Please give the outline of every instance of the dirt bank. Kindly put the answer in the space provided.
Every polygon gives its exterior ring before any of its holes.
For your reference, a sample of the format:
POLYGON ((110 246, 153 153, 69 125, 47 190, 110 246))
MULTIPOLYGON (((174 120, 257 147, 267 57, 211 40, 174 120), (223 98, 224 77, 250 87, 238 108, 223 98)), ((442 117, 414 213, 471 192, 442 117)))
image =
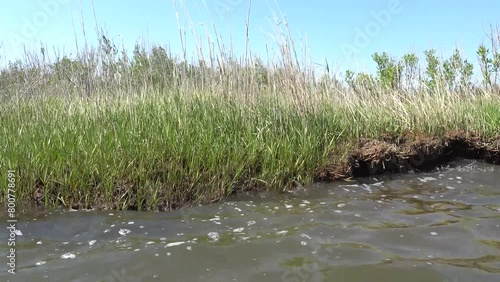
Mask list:
POLYGON ((379 139, 361 139, 347 159, 339 162, 335 156, 330 157, 331 163, 317 172, 316 179, 322 181, 338 180, 353 177, 362 177, 380 174, 387 172, 396 173, 404 173, 411 170, 420 171, 430 170, 446 163, 455 158, 463 158, 484 160, 489 163, 500 164, 500 135, 487 139, 479 137, 472 133, 460 132, 452 132, 440 138, 409 134, 396 137, 385 136, 379 139))

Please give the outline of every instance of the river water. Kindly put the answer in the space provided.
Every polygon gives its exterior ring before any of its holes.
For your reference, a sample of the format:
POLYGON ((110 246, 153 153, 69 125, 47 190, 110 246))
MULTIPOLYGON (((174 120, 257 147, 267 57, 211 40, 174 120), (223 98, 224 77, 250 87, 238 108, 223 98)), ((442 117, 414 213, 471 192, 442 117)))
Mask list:
MULTIPOLYGON (((339 183, 317 184, 286 194, 263 193, 254 195, 240 195, 217 204, 171 212, 128 212, 64 211, 40 212, 19 216, 17 228, 22 236, 16 236, 16 275, 8 274, 3 263, 0 281, 103 281, 107 282, 156 281, 281 281, 285 282, 308 281, 385 281, 472 282, 500 281, 500 167, 469 160, 459 160, 446 167, 430 173, 380 176, 339 183)), ((2 227, 0 253, 6 262, 8 230, 2 227)), ((2 215, 1 221, 6 222, 6 216, 2 215)))

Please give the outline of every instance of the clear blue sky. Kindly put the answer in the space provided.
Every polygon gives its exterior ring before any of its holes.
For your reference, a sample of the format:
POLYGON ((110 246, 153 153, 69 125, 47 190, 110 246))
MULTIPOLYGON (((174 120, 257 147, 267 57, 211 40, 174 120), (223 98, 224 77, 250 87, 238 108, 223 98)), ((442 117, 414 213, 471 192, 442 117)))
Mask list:
MULTIPOLYGON (((495 26, 500 24, 500 0, 384 0, 332 1, 253 0, 250 15, 250 47, 265 59, 265 42, 275 47, 273 39, 268 34, 274 34, 273 11, 281 17, 280 10, 286 17, 297 47, 307 38, 313 61, 322 65, 327 58, 332 69, 374 70, 371 55, 375 52, 385 51, 398 57, 412 50, 421 55, 424 49, 435 48, 439 54, 449 55, 455 47, 461 49, 467 58, 476 62, 475 51, 480 43, 486 42, 490 24, 495 26)), ((1 65, 22 55, 23 43, 30 51, 40 47, 38 42, 43 42, 53 55, 53 46, 62 54, 72 54, 75 49, 75 31, 82 45, 82 17, 85 24, 86 36, 89 42, 95 42, 95 23, 91 0, 25 0, 21 1, 2 1, 0 11, 0 44, 4 45, 0 51, 1 65)), ((182 54, 173 0, 129 1, 94 1, 97 25, 107 31, 108 35, 118 43, 123 43, 130 51, 137 40, 147 39, 149 43, 155 43, 169 47, 174 54, 182 54)), ((236 52, 243 52, 245 47, 245 25, 249 0, 186 0, 176 2, 180 21, 183 26, 187 18, 184 12, 184 4, 196 29, 206 44, 206 36, 202 31, 206 27, 213 36, 211 21, 215 23, 219 33, 229 42, 229 13, 233 45, 236 52)), ((192 54, 197 46, 191 36, 187 50, 192 54)))

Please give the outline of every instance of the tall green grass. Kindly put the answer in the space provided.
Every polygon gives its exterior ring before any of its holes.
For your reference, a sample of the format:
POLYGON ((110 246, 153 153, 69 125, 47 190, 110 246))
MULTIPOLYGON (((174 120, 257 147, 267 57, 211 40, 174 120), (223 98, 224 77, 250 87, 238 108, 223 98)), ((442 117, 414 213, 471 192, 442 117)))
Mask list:
MULTIPOLYGON (((323 167, 334 164, 341 165, 360 138, 378 138, 382 135, 422 134, 438 137, 455 130, 471 132, 484 137, 499 136, 500 120, 500 94, 493 88, 471 88, 464 92, 454 92, 446 88, 429 89, 422 83, 411 91, 387 89, 380 85, 349 87, 330 77, 319 82, 311 68, 303 68, 293 57, 295 47, 286 40, 278 42, 282 54, 281 63, 264 65, 259 58, 240 60, 220 54, 194 65, 175 58, 158 46, 148 51, 137 46, 134 58, 120 57, 109 40, 72 58, 60 58, 54 63, 47 63, 46 53, 31 55, 3 70, 0 76, 3 92, 0 106, 1 154, 0 165, 4 170, 13 169, 18 173, 17 201, 31 204, 35 202, 46 207, 59 206, 85 208, 92 207, 149 210, 175 209, 185 204, 207 203, 221 199, 235 192, 262 189, 281 191, 295 186, 311 183, 323 167)), ((0 183, 6 183, 6 173, 1 173, 0 183)))
POLYGON ((165 92, 122 98, 104 98, 98 102, 81 98, 66 99, 58 97, 32 98, 2 102, 0 118, 2 126, 1 141, 3 145, 1 167, 19 171, 18 190, 20 200, 34 199, 36 193, 40 193, 46 207, 57 205, 88 207, 99 204, 112 208, 150 209, 175 208, 185 203, 206 203, 245 189, 272 189, 278 191, 294 185, 311 183, 318 170, 329 162, 329 153, 336 152, 339 162, 346 159, 348 153, 359 137, 378 137, 382 134, 396 135, 410 132, 439 136, 451 130, 473 131, 484 136, 497 136, 500 125, 499 97, 453 98, 442 96, 415 97, 402 101, 387 97, 382 104, 379 100, 352 100, 330 104, 326 98, 305 109, 281 100, 260 99, 250 105, 198 93, 181 93, 165 92))

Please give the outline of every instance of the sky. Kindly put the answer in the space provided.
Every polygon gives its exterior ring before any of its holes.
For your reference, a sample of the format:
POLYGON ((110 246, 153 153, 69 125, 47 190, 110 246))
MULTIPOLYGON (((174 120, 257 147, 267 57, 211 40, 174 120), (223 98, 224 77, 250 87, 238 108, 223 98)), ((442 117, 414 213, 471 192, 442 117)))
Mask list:
POLYGON ((327 60, 331 71, 374 71, 375 66, 371 57, 374 52, 386 52, 396 58, 410 52, 422 56, 424 50, 433 48, 444 57, 450 56, 457 47, 469 61, 477 63, 476 50, 480 43, 488 43, 490 27, 500 26, 500 1, 496 0, 372 0, 332 1, 256 0, 239 0, 186 0, 182 1, 162 0, 140 1, 118 0, 33 0, 0 2, 0 64, 5 65, 10 61, 22 57, 25 50, 39 50, 43 44, 51 57, 75 54, 76 46, 81 50, 85 40, 91 45, 96 43, 96 27, 102 28, 113 41, 131 51, 137 42, 147 46, 155 44, 168 47, 173 54, 182 57, 183 49, 178 30, 185 30, 187 35, 186 47, 188 55, 195 55, 198 44, 192 35, 194 31, 200 37, 203 50, 207 51, 207 37, 215 41, 213 24, 227 47, 231 41, 236 56, 242 58, 245 53, 247 16, 249 12, 249 42, 251 51, 266 61, 268 56, 276 58, 277 48, 277 28, 287 32, 284 17, 300 58, 307 54, 310 62, 322 68, 327 60))

